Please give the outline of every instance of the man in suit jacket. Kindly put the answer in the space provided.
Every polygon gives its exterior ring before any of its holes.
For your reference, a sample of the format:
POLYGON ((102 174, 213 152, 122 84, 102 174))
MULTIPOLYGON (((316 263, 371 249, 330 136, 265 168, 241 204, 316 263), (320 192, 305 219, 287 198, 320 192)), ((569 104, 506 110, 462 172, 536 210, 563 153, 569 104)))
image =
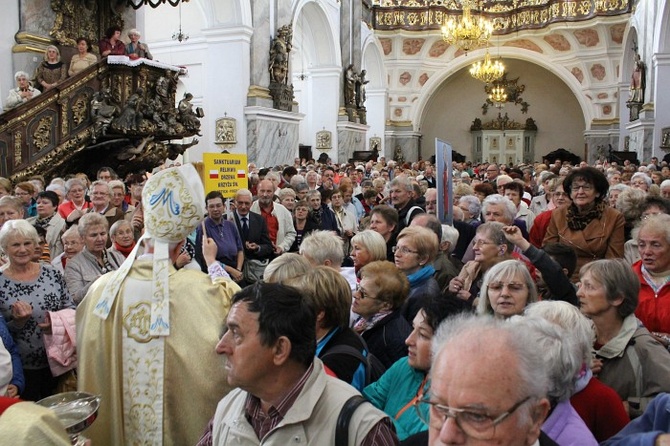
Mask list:
MULTIPOLYGON (((273 258, 274 250, 268 231, 266 223, 262 216, 256 213, 250 212, 253 200, 251 192, 247 189, 240 189, 236 194, 235 199, 236 209, 233 215, 236 225, 241 237, 244 250, 245 262, 252 260, 256 260, 269 262, 273 258)), ((246 283, 242 285, 247 285, 250 283, 246 283)))

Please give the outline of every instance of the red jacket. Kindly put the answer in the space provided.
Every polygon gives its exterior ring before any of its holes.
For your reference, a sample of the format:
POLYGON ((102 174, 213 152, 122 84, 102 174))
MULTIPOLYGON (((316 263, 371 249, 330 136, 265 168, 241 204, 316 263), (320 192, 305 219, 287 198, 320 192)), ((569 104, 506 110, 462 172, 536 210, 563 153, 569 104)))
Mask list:
POLYGON ((647 282, 644 277, 641 270, 642 264, 641 260, 633 264, 633 269, 637 276, 640 282, 639 303, 635 313, 638 318, 650 332, 670 333, 670 283, 667 283, 660 289, 657 295, 652 288, 647 282))

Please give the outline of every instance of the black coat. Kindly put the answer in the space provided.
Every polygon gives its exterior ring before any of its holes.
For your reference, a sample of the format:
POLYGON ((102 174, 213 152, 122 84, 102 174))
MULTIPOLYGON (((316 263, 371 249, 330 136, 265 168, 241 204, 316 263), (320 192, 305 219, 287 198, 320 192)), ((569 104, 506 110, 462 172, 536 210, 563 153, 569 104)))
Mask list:
POLYGON ((405 342, 412 330, 411 326, 402 316, 399 309, 397 309, 378 322, 373 328, 362 333, 362 337, 366 342, 371 353, 375 355, 383 364, 388 370, 397 360, 409 354, 405 342))

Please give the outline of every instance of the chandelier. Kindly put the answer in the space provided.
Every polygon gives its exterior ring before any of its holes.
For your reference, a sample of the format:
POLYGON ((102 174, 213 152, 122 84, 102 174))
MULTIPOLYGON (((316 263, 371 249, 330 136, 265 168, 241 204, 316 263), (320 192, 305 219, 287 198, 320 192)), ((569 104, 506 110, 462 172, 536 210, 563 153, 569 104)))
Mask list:
POLYGON ((470 50, 486 44, 489 40, 493 32, 493 24, 482 17, 476 20, 471 17, 471 0, 462 0, 463 14, 460 21, 456 22, 452 17, 442 28, 442 39, 451 45, 455 45, 464 50, 466 54, 470 50))
POLYGON ((493 102, 494 106, 500 109, 500 108, 504 107, 505 102, 507 102, 507 98, 508 96, 506 91, 506 87, 502 85, 496 85, 490 89, 491 92, 488 97, 491 102, 493 102))
POLYGON ((487 84, 499 79, 504 75, 505 67, 499 58, 494 62, 491 61, 490 55, 487 48, 485 56, 483 61, 479 61, 473 64, 469 70, 471 75, 475 78, 487 84))

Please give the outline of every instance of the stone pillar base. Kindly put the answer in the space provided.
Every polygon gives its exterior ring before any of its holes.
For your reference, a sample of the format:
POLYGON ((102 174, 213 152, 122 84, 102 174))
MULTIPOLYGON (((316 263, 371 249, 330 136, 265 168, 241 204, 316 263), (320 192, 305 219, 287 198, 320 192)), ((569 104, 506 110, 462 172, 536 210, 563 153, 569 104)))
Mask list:
POLYGON ((302 114, 277 110, 270 108, 255 106, 245 107, 245 115, 247 123, 247 154, 249 162, 255 162, 257 166, 270 167, 283 164, 293 164, 294 160, 298 155, 299 141, 299 129, 300 121, 304 118, 302 114))
POLYGON ((354 151, 364 151, 366 147, 366 134, 369 126, 352 122, 344 121, 339 121, 337 124, 337 160, 332 160, 339 163, 346 163, 352 156, 354 151))

